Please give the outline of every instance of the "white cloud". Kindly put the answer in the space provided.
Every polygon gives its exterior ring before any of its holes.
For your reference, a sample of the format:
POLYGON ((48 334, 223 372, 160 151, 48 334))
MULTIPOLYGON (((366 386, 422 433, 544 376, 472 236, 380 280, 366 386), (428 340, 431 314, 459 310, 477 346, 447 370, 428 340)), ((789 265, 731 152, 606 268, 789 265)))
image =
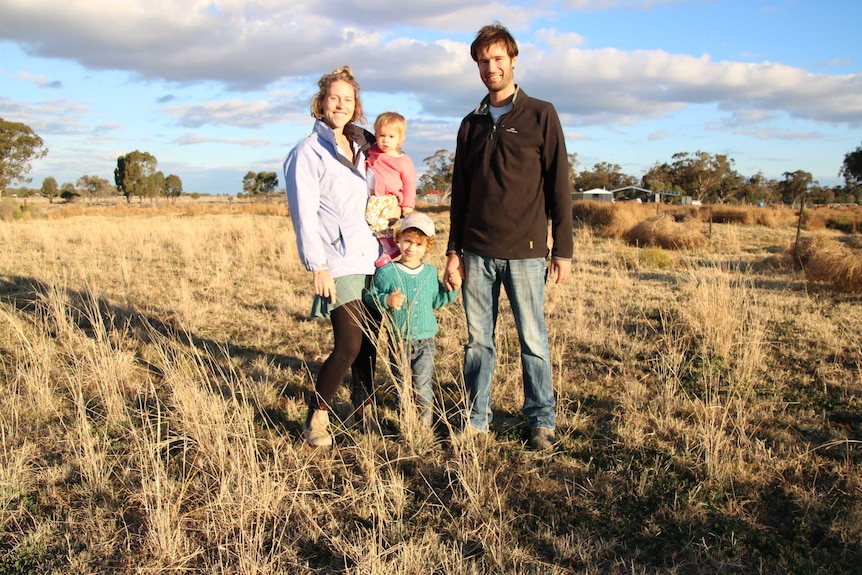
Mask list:
POLYGON ((748 114, 783 112, 795 118, 857 126, 862 122, 862 74, 836 76, 811 73, 802 69, 776 63, 713 62, 707 55, 698 56, 671 54, 660 50, 627 52, 612 48, 589 50, 558 45, 546 52, 535 49, 519 58, 519 72, 524 78, 530 94, 539 90, 554 97, 554 102, 563 113, 571 115, 572 120, 587 124, 614 122, 624 125, 658 117, 690 105, 712 103, 728 111, 746 110, 748 114))
MULTIPOLYGON (((456 0, 411 2, 392 12, 390 1, 319 2, 263 0, 252 5, 240 0, 178 2, 170 0, 114 2, 33 0, 0 7, 0 35, 23 44, 29 52, 49 57, 72 59, 89 68, 126 70, 144 79, 162 78, 178 85, 212 80, 235 90, 287 84, 312 86, 318 75, 346 63, 352 65, 365 91, 410 94, 430 116, 459 117, 483 95, 466 43, 446 39, 424 40, 394 33, 388 26, 407 23, 420 32, 423 26, 448 26, 451 30, 473 31, 493 13, 505 14, 512 29, 549 9, 550 5, 529 8, 503 1, 490 4, 456 0)), ((779 63, 715 62, 707 55, 674 54, 659 50, 581 49, 584 39, 579 33, 541 29, 533 35, 537 45, 523 40, 517 77, 531 94, 552 99, 562 114, 583 125, 612 122, 624 126, 665 115, 693 104, 713 103, 730 113, 741 109, 782 111, 792 117, 858 126, 862 119, 862 74, 839 76, 813 73, 779 63)), ((186 127, 198 127, 207 123, 251 127, 278 120, 279 109, 260 101, 228 101, 220 103, 165 108, 186 127)), ((648 8, 672 1, 628 0, 586 0, 567 3, 568 8, 583 10, 648 8)), ((48 78, 21 76, 35 82, 48 82, 48 78)), ((308 96, 300 93, 304 101, 292 102, 297 112, 308 96)))
POLYGON ((258 128, 265 125, 280 123, 288 119, 289 115, 296 114, 297 110, 290 106, 267 100, 251 100, 234 99, 224 101, 210 102, 180 106, 165 106, 161 109, 166 113, 177 118, 181 126, 193 128, 197 128, 207 124, 248 128, 258 128))
POLYGON ((687 2, 691 0, 567 0, 564 4, 567 9, 573 10, 596 11, 604 11, 616 9, 635 10, 647 10, 657 6, 687 2))
POLYGON ((32 83, 41 88, 59 89, 63 86, 61 81, 53 80, 45 76, 39 75, 34 75, 26 71, 22 71, 15 74, 15 77, 21 80, 32 83))
POLYGON ((173 141, 180 145, 220 144, 228 144, 254 148, 269 147, 273 146, 273 142, 265 138, 247 138, 237 139, 223 138, 207 137, 189 133, 174 139, 173 141))

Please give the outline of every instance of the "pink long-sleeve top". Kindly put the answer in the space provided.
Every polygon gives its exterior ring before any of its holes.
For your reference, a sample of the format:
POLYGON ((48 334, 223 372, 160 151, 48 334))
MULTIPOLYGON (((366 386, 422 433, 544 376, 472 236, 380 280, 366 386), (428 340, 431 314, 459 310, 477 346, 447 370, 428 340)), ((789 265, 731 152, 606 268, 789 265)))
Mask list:
POLYGON ((395 195, 398 199, 399 206, 404 207, 414 208, 416 199, 416 175, 414 165, 410 157, 403 153, 396 156, 391 156, 384 153, 375 145, 368 150, 368 164, 374 172, 375 184, 374 195, 378 196, 395 195))

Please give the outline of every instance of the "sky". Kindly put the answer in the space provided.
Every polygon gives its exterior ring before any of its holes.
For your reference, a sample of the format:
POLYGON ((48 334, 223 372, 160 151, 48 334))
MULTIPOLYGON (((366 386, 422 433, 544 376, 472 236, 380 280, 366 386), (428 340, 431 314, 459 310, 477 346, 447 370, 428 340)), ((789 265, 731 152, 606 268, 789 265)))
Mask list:
POLYGON ((845 155, 862 144, 862 43, 857 39, 862 3, 854 0, 412 0, 403 3, 377 0, 0 0, 0 118, 29 125, 43 139, 48 155, 32 163, 30 186, 38 188, 45 177, 74 184, 81 175, 96 175, 112 182, 117 157, 138 149, 156 156, 159 171, 181 177, 185 193, 232 194, 242 191, 242 177, 249 172, 276 172, 283 188, 282 158, 313 127, 308 105, 321 76, 347 63, 358 79, 369 128, 378 113, 393 109, 408 118, 405 148, 420 174, 427 168, 424 160, 439 150, 454 152, 458 125, 486 93, 468 49, 479 28, 497 20, 509 29, 520 44, 514 80, 528 95, 554 103, 562 121, 568 152, 577 154, 579 171, 607 161, 635 178, 680 152, 728 155, 739 174, 782 180, 784 173, 804 170, 822 185, 843 185, 839 172, 845 155))

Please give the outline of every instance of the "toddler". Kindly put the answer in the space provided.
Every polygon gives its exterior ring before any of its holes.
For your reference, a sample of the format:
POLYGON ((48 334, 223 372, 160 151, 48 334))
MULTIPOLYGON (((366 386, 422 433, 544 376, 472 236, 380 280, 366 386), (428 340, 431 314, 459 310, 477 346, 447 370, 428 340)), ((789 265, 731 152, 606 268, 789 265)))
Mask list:
POLYGON ((366 211, 366 219, 380 242, 383 251, 375 266, 380 267, 398 257, 399 251, 393 236, 392 226, 400 217, 408 215, 414 211, 416 196, 416 175, 413 161, 400 150, 406 138, 406 119, 396 112, 384 112, 377 117, 374 124, 376 142, 368 152, 367 168, 370 168, 368 178, 370 195, 366 211))

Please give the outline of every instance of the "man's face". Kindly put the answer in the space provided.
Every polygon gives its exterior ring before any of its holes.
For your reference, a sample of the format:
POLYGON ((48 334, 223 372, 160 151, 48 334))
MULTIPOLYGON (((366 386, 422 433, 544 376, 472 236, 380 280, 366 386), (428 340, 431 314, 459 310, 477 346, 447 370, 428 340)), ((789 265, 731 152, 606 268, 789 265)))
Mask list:
POLYGON ((498 43, 479 51, 477 62, 481 80, 490 92, 502 92, 514 89, 513 71, 517 58, 510 58, 507 53, 504 44, 498 43))

